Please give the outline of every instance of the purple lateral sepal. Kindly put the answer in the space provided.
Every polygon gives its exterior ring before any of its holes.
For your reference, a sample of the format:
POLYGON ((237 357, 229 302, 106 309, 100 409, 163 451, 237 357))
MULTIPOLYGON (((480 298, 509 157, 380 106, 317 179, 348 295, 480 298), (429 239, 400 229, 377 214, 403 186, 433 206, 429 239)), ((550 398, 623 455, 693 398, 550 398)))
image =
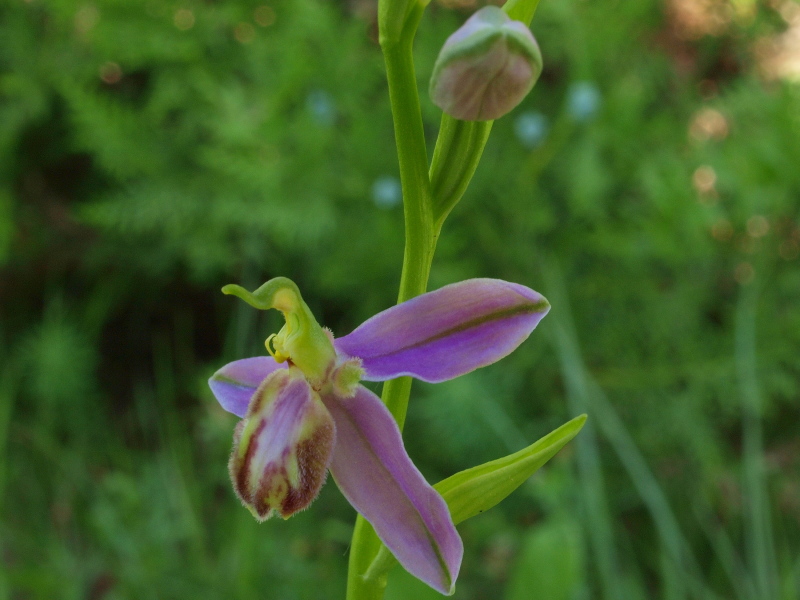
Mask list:
POLYGON ((217 371, 208 381, 210 387, 215 397, 223 408, 239 417, 244 417, 247 411, 248 405, 253 394, 264 379, 275 370, 286 368, 286 364, 276 363, 274 359, 268 356, 259 356, 239 360, 229 363, 217 371))
POLYGON ((366 380, 381 381, 407 375, 432 383, 448 380, 493 363, 509 354, 525 340, 549 310, 550 306, 546 299, 534 290, 518 284, 494 279, 473 279, 453 284, 417 297, 375 315, 348 335, 334 341, 338 354, 361 359, 366 380))
POLYGON ((403 445, 401 434, 392 416, 378 397, 362 386, 358 386, 356 393, 352 398, 322 397, 336 424, 336 443, 329 468, 342 492, 348 500, 373 526, 378 536, 407 571, 443 594, 452 594, 463 554, 463 546, 443 498, 427 482, 408 456, 403 445))

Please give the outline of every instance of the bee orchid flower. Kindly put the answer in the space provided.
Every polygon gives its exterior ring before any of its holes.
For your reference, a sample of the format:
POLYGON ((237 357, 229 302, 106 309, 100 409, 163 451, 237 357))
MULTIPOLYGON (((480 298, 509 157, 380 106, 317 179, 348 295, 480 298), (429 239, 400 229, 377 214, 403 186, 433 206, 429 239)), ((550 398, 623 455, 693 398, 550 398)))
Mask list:
POLYGON ((428 382, 445 381, 500 360, 524 341, 549 310, 549 303, 538 293, 521 285, 493 279, 471 279, 417 297, 375 315, 346 336, 337 339, 317 323, 294 282, 282 277, 270 280, 253 293, 231 284, 222 291, 239 297, 258 309, 280 309, 287 323, 266 341, 268 355, 228 363, 209 379, 210 388, 224 409, 242 418, 236 428, 229 469, 235 492, 258 520, 264 520, 276 512, 285 518, 307 507, 316 497, 329 469, 346 499, 372 524, 379 538, 410 573, 443 594, 452 594, 464 549, 442 496, 424 479, 405 451, 400 430, 381 399, 358 382, 381 381, 409 375, 428 382))

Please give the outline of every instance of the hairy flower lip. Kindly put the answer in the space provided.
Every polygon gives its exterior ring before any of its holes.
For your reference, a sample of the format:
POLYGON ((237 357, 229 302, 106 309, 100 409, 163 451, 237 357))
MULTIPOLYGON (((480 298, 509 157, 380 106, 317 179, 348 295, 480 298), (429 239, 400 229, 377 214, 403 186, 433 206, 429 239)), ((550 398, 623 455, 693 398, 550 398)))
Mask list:
POLYGON ((317 495, 325 479, 335 440, 335 426, 329 412, 297 368, 273 370, 259 386, 253 396, 244 419, 237 426, 229 466, 232 484, 237 494, 258 520, 266 520, 275 510, 285 518, 307 507, 317 495))
MULTIPOLYGON (((431 382, 447 380, 499 360, 524 341, 550 308, 545 298, 526 286, 494 279, 471 279, 430 292, 379 313, 342 338, 335 339, 318 325, 298 295, 293 306, 282 301, 282 309, 304 311, 299 324, 312 330, 291 332, 304 342, 292 346, 293 356, 282 365, 266 356, 237 360, 219 369, 208 383, 223 408, 243 418, 230 460, 233 485, 243 502, 261 520, 277 509, 285 518, 313 501, 328 468, 347 499, 372 525, 380 539, 408 571, 444 595, 453 592, 464 548, 442 497, 429 485, 406 453, 399 428, 381 399, 358 383, 358 379, 383 380, 407 374, 431 382), (330 347, 335 355, 324 366, 318 358, 328 355, 330 347)), ((269 308, 285 279, 269 281, 253 294, 237 287, 234 293, 259 308, 269 308), (258 294, 267 289, 269 296, 258 294)))

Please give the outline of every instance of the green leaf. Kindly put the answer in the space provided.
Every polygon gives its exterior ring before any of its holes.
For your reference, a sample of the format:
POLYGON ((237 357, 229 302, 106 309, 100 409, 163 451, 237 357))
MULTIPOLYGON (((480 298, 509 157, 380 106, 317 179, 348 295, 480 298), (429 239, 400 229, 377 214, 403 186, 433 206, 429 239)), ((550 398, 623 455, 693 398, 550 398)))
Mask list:
MULTIPOLYGON (((576 436, 586 422, 587 416, 583 414, 571 420, 531 445, 513 454, 460 472, 433 486, 445 499, 455 524, 462 522, 493 507, 502 501, 548 461, 565 445, 576 436)), ((383 544, 364 576, 367 581, 379 577, 388 571, 397 561, 383 544)))
POLYGON ((580 431, 586 421, 587 415, 581 415, 568 422, 531 445, 513 454, 458 473, 440 482, 434 486, 442 495, 447 503, 454 521, 457 524, 491 508, 503 500, 549 460, 580 431))

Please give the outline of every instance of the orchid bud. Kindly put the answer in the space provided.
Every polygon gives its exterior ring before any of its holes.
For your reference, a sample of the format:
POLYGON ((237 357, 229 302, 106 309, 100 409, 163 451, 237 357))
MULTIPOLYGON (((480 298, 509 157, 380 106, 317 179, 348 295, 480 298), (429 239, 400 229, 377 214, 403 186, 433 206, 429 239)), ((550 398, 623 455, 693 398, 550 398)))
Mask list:
POLYGON ((430 94, 434 103, 446 113, 458 119, 475 121, 494 120, 506 114, 519 104, 532 88, 542 71, 542 59, 539 47, 529 29, 521 22, 511 20, 502 9, 489 5, 477 11, 445 43, 436 61, 430 83, 430 94))

